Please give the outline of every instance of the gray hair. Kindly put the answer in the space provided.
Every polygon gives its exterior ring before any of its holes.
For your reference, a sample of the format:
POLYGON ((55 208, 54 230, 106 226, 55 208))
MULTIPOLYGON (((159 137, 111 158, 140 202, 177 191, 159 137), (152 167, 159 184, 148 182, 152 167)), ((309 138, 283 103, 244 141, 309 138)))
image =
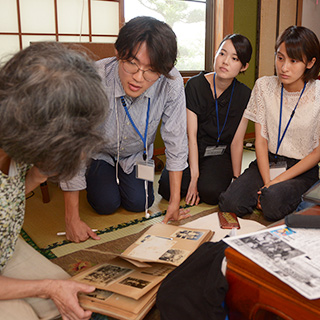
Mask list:
POLYGON ((62 44, 51 42, 42 42, 30 46, 14 55, 0 70, 0 147, 15 161, 36 165, 44 174, 53 175, 58 179, 68 179, 75 175, 80 168, 83 161, 87 159, 99 148, 103 142, 98 126, 104 118, 108 105, 108 101, 103 89, 100 78, 96 71, 93 63, 82 53, 67 48, 62 44))

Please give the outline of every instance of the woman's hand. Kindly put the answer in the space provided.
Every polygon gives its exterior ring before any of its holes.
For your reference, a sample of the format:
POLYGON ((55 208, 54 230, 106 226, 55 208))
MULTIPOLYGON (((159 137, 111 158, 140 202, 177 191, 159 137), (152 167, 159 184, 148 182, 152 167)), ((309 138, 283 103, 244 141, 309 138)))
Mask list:
POLYGON ((257 209, 262 210, 261 203, 260 204, 260 199, 262 192, 262 190, 269 187, 274 184, 279 183, 274 180, 272 180, 270 181, 263 186, 257 193, 258 193, 258 196, 257 209))
POLYGON ((63 320, 90 320, 92 313, 91 311, 84 311, 79 304, 78 297, 78 293, 82 292, 89 293, 94 291, 95 287, 84 284, 78 283, 74 281, 70 280, 48 280, 49 282, 47 286, 47 297, 51 298, 54 302, 58 309, 61 315, 63 320))
POLYGON ((21 298, 36 297, 46 299, 51 299, 55 304, 62 317, 63 320, 89 320, 92 313, 91 311, 86 311, 79 305, 78 296, 79 292, 89 293, 94 291, 95 287, 70 280, 56 280, 52 279, 36 280, 27 280, 17 279, 0 276, 0 300, 23 299, 21 298))
POLYGON ((185 199, 187 204, 190 205, 198 205, 200 201, 199 193, 197 187, 197 180, 195 179, 193 180, 191 179, 188 189, 187 196, 186 194, 186 199, 185 199))

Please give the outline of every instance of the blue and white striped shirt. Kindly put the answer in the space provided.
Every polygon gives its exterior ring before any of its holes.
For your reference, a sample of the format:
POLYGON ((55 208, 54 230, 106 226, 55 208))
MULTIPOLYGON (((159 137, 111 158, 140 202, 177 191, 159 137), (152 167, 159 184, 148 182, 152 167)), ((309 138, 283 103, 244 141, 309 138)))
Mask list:
MULTIPOLYGON (((156 82, 137 98, 133 99, 126 95, 120 80, 118 70, 118 61, 114 57, 100 60, 96 63, 97 69, 101 77, 109 102, 109 106, 106 118, 103 124, 103 130, 106 140, 105 145, 101 152, 93 157, 95 159, 103 160, 114 166, 117 156, 119 138, 119 163, 126 174, 131 173, 136 162, 142 160, 144 148, 143 142, 129 120, 122 105, 120 97, 124 96, 128 109, 133 120, 138 129, 143 134, 145 130, 148 101, 150 97, 150 110, 147 139, 148 153, 148 158, 151 159, 153 155, 153 146, 158 126, 161 120, 161 127, 160 132, 166 148, 166 166, 169 171, 182 171, 187 167, 188 147, 186 128, 186 110, 184 88, 182 77, 175 67, 169 72, 173 79, 168 79, 162 75, 156 82), (117 117, 119 125, 119 137, 117 131, 117 117)), ((66 191, 72 191, 86 189, 85 175, 85 167, 78 175, 68 182, 61 182, 61 188, 66 191)))

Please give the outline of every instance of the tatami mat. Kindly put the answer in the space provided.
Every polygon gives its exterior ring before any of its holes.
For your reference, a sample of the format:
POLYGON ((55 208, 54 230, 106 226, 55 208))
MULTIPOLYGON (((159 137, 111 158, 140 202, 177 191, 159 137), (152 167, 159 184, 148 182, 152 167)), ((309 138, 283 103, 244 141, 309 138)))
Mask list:
MULTIPOLYGON (((64 208, 63 192, 55 185, 49 183, 50 202, 44 204, 42 201, 41 192, 39 188, 35 190, 35 195, 27 200, 25 222, 23 228, 39 247, 43 248, 52 243, 65 239, 65 237, 55 235, 59 232, 65 231, 64 208)), ((80 216, 82 220, 88 224, 91 228, 100 230, 133 220, 143 218, 144 214, 143 212, 137 213, 128 212, 122 209, 117 210, 117 212, 111 215, 98 215, 89 205, 86 200, 86 191, 80 191, 80 216)), ((155 210, 149 211, 156 214, 155 210)))
MULTIPOLYGON (((139 223, 128 226, 111 232, 105 233, 99 235, 101 239, 99 240, 88 240, 82 243, 69 243, 56 247, 50 250, 58 257, 60 257, 73 252, 103 243, 114 240, 131 235, 137 233, 150 226, 154 224, 159 223, 163 220, 163 216, 159 216, 152 219, 148 219, 139 223)), ((198 205, 200 206, 190 208, 190 214, 194 215, 212 208, 212 212, 215 210, 216 206, 211 206, 204 204, 198 205)))
MULTIPOLYGON (((72 252, 81 248, 81 245, 88 247, 99 243, 94 240, 87 241, 83 244, 65 244, 66 237, 62 236, 57 236, 57 232, 65 231, 63 193, 56 184, 49 183, 50 203, 43 203, 40 188, 35 189, 33 196, 27 200, 25 221, 23 227, 24 230, 31 238, 39 248, 50 248, 54 254, 58 256, 72 252), (58 247, 53 250, 52 247, 58 247)), ((134 232, 139 232, 141 227, 143 228, 154 223, 162 221, 163 216, 158 217, 138 223, 134 222, 144 220, 144 212, 137 213, 129 212, 120 208, 114 214, 105 216, 97 214, 86 201, 86 192, 81 190, 80 197, 80 218, 92 228, 103 231, 111 227, 121 230, 99 234, 101 241, 107 241, 114 240, 115 235, 121 237, 134 232), (124 228, 122 229, 122 223, 124 228)), ((167 210, 168 202, 164 200, 155 192, 156 197, 154 205, 149 210, 151 216, 167 210)), ((211 208, 211 205, 201 204, 197 206, 190 208, 191 214, 195 214, 204 210, 211 208)), ((185 202, 182 200, 180 205, 185 206, 185 202)))
MULTIPOLYGON (((27 200, 26 205, 26 214, 23 229, 31 238, 39 248, 50 248, 56 256, 61 256, 73 252, 82 248, 86 248, 100 243, 94 240, 89 240, 81 244, 66 243, 64 236, 56 236, 57 232, 65 231, 63 193, 58 186, 49 182, 50 202, 45 204, 42 201, 41 191, 39 187, 34 191, 34 195, 27 200)), ((162 199, 157 193, 159 174, 156 174, 155 189, 155 203, 148 211, 157 217, 144 221, 144 212, 137 213, 129 212, 123 209, 118 209, 114 214, 105 216, 98 215, 90 206, 87 202, 85 190, 80 192, 80 218, 92 228, 107 232, 100 234, 101 242, 113 240, 117 237, 121 237, 138 232, 147 226, 157 222, 162 221, 163 217, 158 215, 160 212, 164 212, 167 208, 168 202, 162 199), (109 227, 114 227, 115 231, 109 232, 109 227)), ((215 207, 201 203, 200 205, 190 208, 190 213, 193 215, 203 211, 215 207)), ((247 167, 256 154, 253 151, 244 151, 243 169, 247 167)), ((180 205, 185 206, 184 200, 182 200, 180 205)))

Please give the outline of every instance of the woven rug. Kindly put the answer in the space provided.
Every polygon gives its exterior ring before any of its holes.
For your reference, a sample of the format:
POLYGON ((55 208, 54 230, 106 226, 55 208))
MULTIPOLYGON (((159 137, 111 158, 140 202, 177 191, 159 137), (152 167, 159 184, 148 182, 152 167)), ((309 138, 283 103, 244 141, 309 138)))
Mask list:
MULTIPOLYGON (((77 251, 73 252, 52 260, 56 264, 63 268, 68 273, 72 276, 85 269, 100 263, 106 262, 120 254, 141 236, 150 226, 144 226, 140 231, 135 233, 99 244, 98 243, 88 248, 81 248, 77 251)), ((196 228, 209 228, 215 231, 214 240, 212 241, 218 241, 228 234, 231 230, 224 229, 220 229, 217 214, 218 208, 217 206, 213 208, 199 212, 184 220, 177 222, 171 222, 172 225, 185 225, 196 228)), ((266 226, 271 223, 265 221, 262 216, 256 212, 239 219, 241 227, 238 232, 240 234, 244 232, 246 233, 255 231, 266 226)))
MULTIPOLYGON (((53 262, 61 267, 72 276, 82 271, 99 263, 107 262, 117 255, 122 253, 125 249, 143 234, 152 224, 161 222, 165 212, 152 215, 149 219, 141 218, 126 224, 122 224, 99 232, 101 239, 100 241, 91 240, 78 244, 71 243, 67 241, 58 242, 44 248, 40 248, 23 229, 21 234, 24 239, 37 250, 53 262), (68 253, 62 254, 59 258, 55 253, 59 254, 64 251, 68 253)), ((172 222, 172 224, 178 225, 187 223, 217 211, 218 206, 210 206, 202 204, 190 208, 191 217, 180 222, 172 222)), ((160 320, 160 313, 154 306, 143 320, 160 320)), ((100 314, 93 313, 91 320, 112 320, 114 319, 100 314)))
MULTIPOLYGON (((23 226, 22 235, 25 240, 49 259, 63 256, 80 250, 128 236, 137 233, 153 224, 161 222, 165 214, 168 203, 162 199, 158 200, 156 206, 150 208, 151 217, 147 219, 144 216, 144 212, 137 213, 133 213, 120 209, 112 215, 102 216, 94 212, 85 199, 85 192, 81 192, 80 197, 80 218, 93 228, 98 229, 97 233, 101 239, 96 241, 91 239, 81 243, 73 243, 69 241, 64 237, 56 236, 56 232, 64 230, 64 210, 63 193, 58 187, 54 185, 49 186, 51 201, 47 204, 43 204, 40 189, 36 189, 33 196, 27 200, 26 213, 25 221, 23 226), (166 208, 160 211, 159 208, 166 208)), ((203 211, 217 207, 202 203, 197 206, 190 207, 190 214, 193 216, 203 211)), ((187 207, 182 200, 181 206, 187 207)))
MULTIPOLYGON (((120 254, 129 246, 141 236, 151 225, 151 224, 148 225, 140 223, 141 227, 139 231, 129 235, 115 239, 102 243, 93 242, 95 245, 85 248, 79 248, 79 250, 73 252, 54 259, 52 261, 60 266, 67 272, 71 275, 74 275, 85 268, 90 267, 99 263, 106 262, 115 257, 112 253, 116 255, 120 254)), ((173 222, 170 224, 178 225, 182 225, 208 215, 216 211, 217 207, 214 209, 205 210, 194 215, 182 221, 178 222, 173 222)), ((158 220, 156 217, 154 221, 158 220)))

